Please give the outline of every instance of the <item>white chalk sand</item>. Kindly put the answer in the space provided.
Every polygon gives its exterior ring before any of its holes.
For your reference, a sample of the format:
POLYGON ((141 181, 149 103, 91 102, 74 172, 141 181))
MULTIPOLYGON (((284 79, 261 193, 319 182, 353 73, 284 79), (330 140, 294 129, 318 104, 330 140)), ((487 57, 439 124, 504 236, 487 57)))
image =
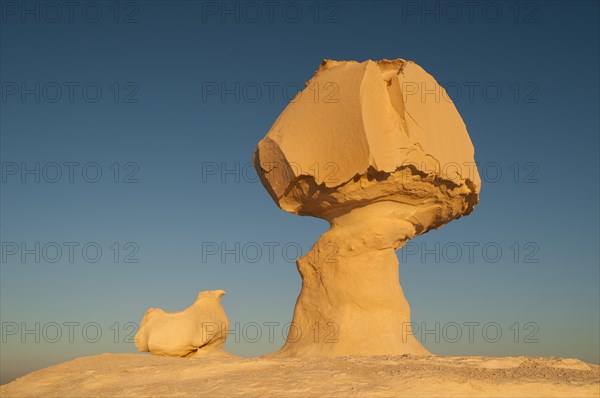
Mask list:
POLYGON ((418 397, 600 397, 600 366, 587 364, 575 359, 528 357, 444 357, 388 356, 317 358, 256 358, 250 359, 217 357, 199 358, 178 358, 153 356, 146 354, 105 354, 81 358, 34 372, 0 387, 0 397, 84 397, 99 396, 122 397, 164 397, 275 396, 296 397, 319 396, 418 397))

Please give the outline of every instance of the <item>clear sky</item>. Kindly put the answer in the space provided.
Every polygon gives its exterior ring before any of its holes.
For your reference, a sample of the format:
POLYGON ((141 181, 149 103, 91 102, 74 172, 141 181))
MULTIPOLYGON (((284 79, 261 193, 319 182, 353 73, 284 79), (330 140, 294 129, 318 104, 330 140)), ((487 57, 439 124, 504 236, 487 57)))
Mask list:
POLYGON ((235 354, 252 357, 279 349, 301 285, 294 261, 298 251, 306 252, 327 227, 326 221, 283 213, 256 179, 250 163, 254 148, 301 85, 312 76, 322 59, 356 60, 405 58, 417 62, 447 88, 468 127, 483 180, 480 203, 471 215, 415 239, 399 252, 401 280, 421 342, 433 353, 459 355, 536 355, 574 357, 599 363, 599 327, 599 5, 598 1, 470 2, 358 1, 257 3, 189 1, 74 2, 70 7, 61 2, 0 2, 1 142, 1 309, 2 335, 0 358, 2 384, 32 370, 80 356, 106 352, 135 352, 129 338, 149 306, 179 311, 192 303, 200 290, 226 289, 223 303, 233 326, 226 348, 235 354))

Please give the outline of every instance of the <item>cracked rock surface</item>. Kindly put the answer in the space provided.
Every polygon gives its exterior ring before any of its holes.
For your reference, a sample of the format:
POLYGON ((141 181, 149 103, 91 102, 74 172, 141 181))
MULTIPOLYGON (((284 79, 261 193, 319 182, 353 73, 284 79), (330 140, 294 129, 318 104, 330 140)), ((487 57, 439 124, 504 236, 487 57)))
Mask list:
POLYGON ((474 149, 459 113, 443 88, 426 72, 414 62, 398 59, 375 61, 323 61, 315 75, 281 114, 255 150, 254 163, 262 183, 278 206, 287 212, 323 218, 332 226, 297 264, 304 283, 294 311, 293 326, 279 355, 314 356, 405 354, 429 354, 410 332, 410 310, 399 283, 398 261, 395 252, 411 238, 471 213, 478 202, 481 182, 474 160, 474 149))

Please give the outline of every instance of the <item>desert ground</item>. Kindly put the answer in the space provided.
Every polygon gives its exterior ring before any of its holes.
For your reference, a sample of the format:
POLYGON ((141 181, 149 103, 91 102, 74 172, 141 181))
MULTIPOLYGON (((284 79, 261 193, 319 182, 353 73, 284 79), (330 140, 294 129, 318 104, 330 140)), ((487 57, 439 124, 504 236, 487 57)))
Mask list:
POLYGON ((575 359, 531 357, 503 357, 389 356, 343 357, 317 359, 269 357, 249 358, 214 357, 202 358, 182 358, 162 357, 143 354, 104 354, 80 358, 31 373, 0 387, 1 397, 163 397, 276 396, 295 397, 318 396, 419 397, 600 397, 600 366, 588 364, 575 359))

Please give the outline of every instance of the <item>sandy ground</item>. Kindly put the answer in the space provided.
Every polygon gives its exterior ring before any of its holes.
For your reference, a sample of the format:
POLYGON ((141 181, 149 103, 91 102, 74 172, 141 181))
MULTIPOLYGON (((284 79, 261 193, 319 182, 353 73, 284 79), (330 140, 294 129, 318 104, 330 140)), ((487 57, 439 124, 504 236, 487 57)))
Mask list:
POLYGON ((345 357, 324 359, 276 358, 194 358, 190 359, 161 357, 139 354, 105 354, 81 358, 34 372, 0 387, 0 397, 77 397, 100 396, 122 397, 245 396, 275 396, 296 397, 319 396, 433 397, 600 397, 600 366, 587 364, 575 359, 528 357, 420 357, 401 356, 345 357))

